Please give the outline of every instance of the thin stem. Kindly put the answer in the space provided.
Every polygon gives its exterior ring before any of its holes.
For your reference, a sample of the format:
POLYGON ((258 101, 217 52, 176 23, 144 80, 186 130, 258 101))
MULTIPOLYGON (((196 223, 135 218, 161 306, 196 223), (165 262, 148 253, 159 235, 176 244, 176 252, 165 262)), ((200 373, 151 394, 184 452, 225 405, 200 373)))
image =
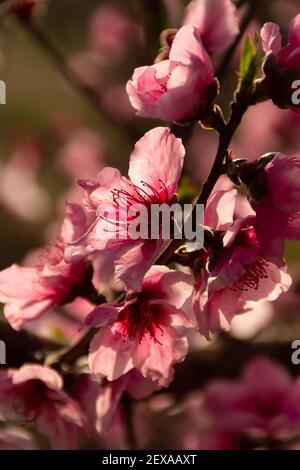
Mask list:
POLYGON ((123 397, 123 404, 124 416, 126 425, 127 437, 127 446, 129 450, 137 450, 138 448, 133 418, 134 418, 133 414, 134 410, 134 401, 132 398, 125 394, 123 397))

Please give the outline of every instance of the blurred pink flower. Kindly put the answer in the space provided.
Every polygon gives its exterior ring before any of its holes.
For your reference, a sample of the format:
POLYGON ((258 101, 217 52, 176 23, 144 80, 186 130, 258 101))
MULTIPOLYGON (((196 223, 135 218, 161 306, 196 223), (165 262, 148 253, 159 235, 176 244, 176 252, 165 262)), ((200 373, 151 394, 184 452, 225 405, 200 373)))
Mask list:
POLYGON ((89 129, 82 128, 73 132, 59 153, 58 158, 58 163, 59 165, 67 175, 73 179, 82 178, 91 178, 96 171, 104 164, 104 143, 102 138, 95 132, 89 129))
POLYGON ((168 25, 175 28, 179 26, 184 12, 184 6, 181 0, 163 0, 164 7, 165 7, 168 18, 168 25))
POLYGON ((39 223, 48 218, 51 206, 49 195, 38 182, 39 170, 42 158, 41 151, 39 144, 33 136, 29 135, 25 135, 18 139, 17 143, 14 145, 12 153, 8 161, 4 165, 0 164, 0 201, 5 207, 9 211, 16 217, 24 220, 28 223, 39 223), (12 188, 18 188, 18 191, 12 191, 12 188))
POLYGON ((206 50, 209 52, 221 51, 230 45, 230 44, 239 32, 239 22, 236 8, 231 0, 193 0, 188 5, 186 9, 186 13, 183 24, 191 24, 197 27, 201 35, 201 39, 206 50))
POLYGON ((166 267, 153 266, 145 276, 140 293, 134 294, 121 304, 106 304, 96 308, 92 311, 87 320, 88 324, 101 328, 90 344, 89 363, 92 374, 107 377, 110 381, 115 380, 135 368, 141 372, 142 376, 158 382, 160 386, 167 386, 173 378, 173 365, 184 360, 188 346, 186 337, 177 328, 182 327, 188 327, 192 326, 184 311, 186 305, 190 300, 192 289, 193 276, 183 273, 170 270, 166 267))
POLYGON ((49 438, 52 449, 77 449, 79 445, 81 433, 86 427, 85 418, 78 404, 67 395, 63 390, 63 381, 60 375, 55 371, 47 367, 36 365, 27 364, 18 369, 14 369, 0 370, 0 418, 4 420, 16 421, 22 423, 26 422, 34 424, 39 432, 49 438))
POLYGON ((212 442, 217 443, 215 438, 219 436, 219 445, 231 448, 238 449, 242 443, 250 445, 256 440, 259 448, 259 442, 265 438, 283 439, 294 434, 300 428, 300 408, 299 381, 294 382, 285 369, 265 358, 253 359, 245 369, 241 378, 237 380, 225 381, 216 381, 208 385, 204 393, 204 407, 211 416, 211 425, 204 437, 204 442, 215 436, 212 442), (227 439, 222 440, 222 436, 227 439))
POLYGON ((88 265, 83 259, 68 265, 64 260, 65 245, 72 240, 76 239, 85 231, 85 216, 79 205, 67 205, 66 215, 63 224, 61 234, 56 243, 42 251, 38 258, 36 265, 32 267, 14 264, 0 272, 0 301, 5 303, 4 314, 13 328, 20 329, 26 322, 36 318, 54 306, 73 301, 76 296, 84 293, 83 289, 90 285, 91 272, 88 265))
POLYGON ((135 69, 132 80, 128 81, 126 89, 131 103, 136 110, 138 115, 159 118, 166 121, 184 121, 190 119, 200 106, 206 103, 209 85, 212 83, 213 77, 212 63, 202 44, 199 30, 195 26, 185 25, 177 32, 171 47, 168 59, 150 66, 146 66, 135 69))
POLYGON ((92 178, 97 171, 104 166, 105 152, 105 145, 103 139, 95 132, 90 129, 80 128, 71 134, 65 144, 60 150, 58 154, 57 161, 59 168, 72 181, 67 190, 63 192, 60 196, 58 203, 60 213, 65 210, 66 201, 72 201, 72 203, 81 204, 82 200, 82 190, 76 182, 78 178, 92 178))
POLYGON ((135 117, 134 111, 131 105, 127 94, 125 88, 125 83, 115 85, 111 84, 106 85, 106 89, 102 96, 102 105, 106 112, 115 119, 121 122, 127 123, 133 120, 135 117))
MULTIPOLYGON (((127 227, 119 224, 118 220, 124 221, 131 217, 130 212, 131 206, 139 204, 147 209, 153 204, 166 204, 171 205, 174 201, 175 193, 181 172, 185 153, 181 140, 174 137, 168 128, 158 127, 146 133, 143 138, 138 141, 131 156, 129 166, 129 179, 123 177, 117 169, 107 167, 98 173, 96 182, 88 181, 81 181, 80 185, 86 190, 86 198, 85 203, 87 210, 95 214, 107 214, 111 217, 97 216, 95 221, 83 236, 66 250, 67 259, 74 259, 94 253, 111 262, 115 267, 115 277, 123 281, 129 289, 138 290, 145 272, 151 267, 162 243, 163 239, 133 239, 127 227)), ((133 220, 138 216, 131 215, 133 220)))
POLYGON ((104 3, 95 10, 90 21, 89 32, 90 47, 99 53, 104 62, 113 63, 124 58, 124 55, 130 51, 130 47, 139 45, 141 46, 143 42, 143 32, 141 26, 131 18, 120 8, 113 6, 108 3, 104 3))

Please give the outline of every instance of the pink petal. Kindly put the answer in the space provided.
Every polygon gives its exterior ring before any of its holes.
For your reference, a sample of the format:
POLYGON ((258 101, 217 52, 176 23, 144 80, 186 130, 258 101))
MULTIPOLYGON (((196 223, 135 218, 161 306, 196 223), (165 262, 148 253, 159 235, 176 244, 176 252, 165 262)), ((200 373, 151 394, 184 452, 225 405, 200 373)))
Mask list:
POLYGON ((120 309, 113 305, 107 304, 105 304, 95 308, 87 317, 85 321, 87 325, 93 326, 98 328, 106 325, 113 320, 116 320, 117 317, 120 309))
POLYGON ((173 121, 177 122, 184 121, 191 118, 197 110, 201 103, 206 101, 207 88, 212 79, 211 68, 199 66, 200 65, 196 63, 189 66, 187 65, 178 64, 171 73, 167 86, 167 92, 161 95, 157 103, 157 110, 158 116, 167 121, 173 121))
POLYGON ((116 279, 122 280, 130 291, 139 292, 145 274, 153 264, 162 244, 162 240, 147 240, 145 241, 138 241, 124 244, 117 253, 115 261, 115 273, 116 279))
POLYGON ((177 62, 183 65, 187 65, 189 66, 193 63, 198 65, 198 67, 202 67, 206 68, 210 71, 212 77, 212 65, 211 60, 208 54, 203 46, 199 29, 192 25, 186 25, 179 29, 179 30, 176 34, 170 50, 169 59, 172 61, 177 62))
POLYGON ((178 309, 182 309, 187 301, 190 300, 192 292, 194 279, 192 275, 187 273, 173 270, 170 269, 165 266, 152 266, 150 270, 147 272, 143 282, 143 290, 152 290, 154 299, 156 297, 164 299, 168 304, 177 308, 178 309))
POLYGON ((225 189, 214 192, 210 197, 206 206, 204 216, 204 222, 206 226, 210 227, 215 230, 226 230, 229 225, 233 223, 233 217, 236 204, 237 195, 237 191, 233 189, 229 190, 225 189))
POLYGON ((77 204, 71 203, 73 204, 67 203, 66 207, 66 211, 63 223, 61 232, 61 236, 64 242, 68 243, 78 239, 87 230, 86 221, 86 217, 84 212, 82 208, 77 204))
POLYGON ((161 185, 160 181, 162 181, 166 187, 171 198, 176 190, 181 173, 185 154, 185 150, 180 139, 176 138, 171 132, 169 128, 157 127, 146 133, 136 144, 133 153, 131 154, 128 174, 132 182, 140 187, 143 181, 149 184, 155 189, 161 191, 161 185))
POLYGON ((45 383, 46 386, 54 390, 61 390, 63 386, 63 381, 61 376, 54 370, 44 366, 28 364, 23 366, 19 369, 14 372, 12 379, 13 385, 18 385, 31 380, 40 380, 45 383))
POLYGON ((172 327, 168 326, 163 326, 163 334, 158 336, 156 341, 149 335, 146 334, 138 345, 133 351, 132 358, 134 366, 141 372, 144 377, 149 377, 158 382, 162 386, 168 386, 173 377, 173 365, 178 362, 182 362, 187 354, 188 348, 188 343, 186 338, 180 338, 172 327))
POLYGON ((201 37, 205 47, 209 52, 220 51, 228 47, 239 31, 239 25, 237 11, 231 0, 194 0, 188 4, 186 11, 186 15, 184 20, 184 24, 191 24, 196 26, 200 31, 201 37))
POLYGON ((117 379, 126 373, 134 367, 131 356, 132 352, 133 342, 128 340, 125 341, 122 333, 122 325, 114 324, 113 328, 104 327, 95 335, 90 345, 89 360, 89 366, 92 374, 98 376, 98 375, 106 377, 111 381, 117 379))
POLYGON ((262 39, 262 46, 265 53, 272 52, 275 54, 277 54, 281 48, 281 44, 282 40, 279 27, 277 24, 270 22, 266 23, 265 23, 261 30, 260 34, 262 39))

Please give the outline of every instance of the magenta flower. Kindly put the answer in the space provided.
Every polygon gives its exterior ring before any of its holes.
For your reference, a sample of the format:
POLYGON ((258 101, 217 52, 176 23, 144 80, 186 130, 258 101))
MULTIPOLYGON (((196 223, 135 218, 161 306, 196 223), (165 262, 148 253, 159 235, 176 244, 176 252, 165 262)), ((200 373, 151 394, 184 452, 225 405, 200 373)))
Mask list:
POLYGON ((108 304, 95 308, 88 317, 87 321, 90 325, 101 328, 92 341, 90 348, 89 363, 92 374, 106 377, 111 381, 115 380, 132 370, 136 369, 146 378, 150 378, 161 386, 167 386, 172 379, 174 364, 184 360, 188 348, 187 339, 178 328, 192 326, 184 312, 185 306, 191 297, 192 287, 192 275, 170 270, 166 267, 153 266, 144 278, 141 292, 134 294, 121 304, 108 304))
POLYGON ((209 52, 221 51, 227 47, 228 47, 239 31, 239 25, 236 7, 234 5, 231 0, 193 0, 188 4, 186 11, 186 15, 184 20, 184 24, 191 24, 197 27, 201 35, 201 39, 206 50, 209 52))
POLYGON ((55 371, 47 367, 37 365, 27 364, 18 369, 8 369, 0 371, 0 419, 23 423, 34 423, 38 432, 49 438, 52 449, 74 449, 78 448, 82 431, 86 426, 85 418, 78 404, 67 395, 63 390, 63 381, 60 375, 55 371))
POLYGON ((32 267, 14 264, 0 272, 0 301, 5 303, 4 314, 12 327, 18 330, 28 321, 35 319, 54 306, 73 301, 76 296, 81 294, 80 289, 90 283, 91 272, 87 263, 83 259, 68 265, 64 260, 64 252, 67 243, 81 235, 85 229, 85 217, 80 207, 74 204, 67 206, 66 214, 62 228, 61 234, 56 243, 48 247, 38 255, 36 264, 32 267))
POLYGON ((291 157, 278 153, 270 156, 262 157, 253 164, 241 166, 240 175, 243 182, 248 186, 249 194, 249 198, 256 215, 255 228, 260 245, 269 258, 280 264, 282 258, 284 253, 285 239, 299 239, 300 233, 300 186, 299 182, 300 172, 300 158, 297 156, 291 157), (262 194, 257 194, 257 190, 262 184, 262 194))
POLYGON ((277 24, 269 22, 265 23, 261 31, 262 44, 264 52, 267 53, 272 52, 276 58, 276 63, 279 70, 287 69, 295 69, 297 73, 297 77, 300 78, 300 64, 299 60, 300 48, 300 14, 296 15, 290 23, 288 42, 286 46, 282 47, 282 39, 279 27, 277 24))
POLYGON ((128 81, 126 89, 131 103, 136 110, 138 115, 157 118, 167 121, 183 121, 191 119, 201 105, 205 105, 208 99, 208 89, 213 80, 212 63, 202 43, 200 32, 197 27, 190 25, 185 25, 176 34, 171 47, 168 59, 150 66, 146 66, 135 69, 132 80, 128 81))
MULTIPOLYGON (((231 321, 235 315, 248 312, 253 309, 256 302, 267 300, 275 300, 282 293, 288 290, 291 283, 291 278, 286 272, 286 268, 283 260, 281 260, 280 267, 269 259, 260 246, 255 229, 256 218, 252 216, 235 220, 230 225, 230 213, 225 209, 221 220, 216 219, 218 226, 212 226, 211 230, 217 230, 212 249, 209 246, 207 252, 200 254, 203 268, 196 283, 193 302, 193 306, 200 332, 209 338, 211 334, 223 329, 229 331, 231 321)), ((235 205, 234 200, 228 191, 224 193, 220 190, 212 195, 206 210, 205 219, 213 221, 211 215, 215 211, 221 213, 222 197, 227 205, 227 209, 231 208, 233 212, 235 205)))
POLYGON ((270 54, 271 60, 267 60, 264 69, 268 79, 265 88, 266 92, 279 107, 286 108, 290 107, 299 113, 299 108, 292 105, 292 95, 293 91, 292 84, 293 81, 300 78, 300 13, 291 20, 289 28, 288 43, 282 48, 282 39, 278 25, 274 23, 265 23, 261 31, 262 47, 266 54, 270 54))
POLYGON ((162 244, 163 239, 139 238, 135 240, 126 224, 135 220, 138 215, 134 210, 130 216, 130 210, 136 206, 149 210, 152 204, 166 204, 171 205, 176 200, 175 193, 182 169, 185 151, 180 139, 175 138, 168 128, 158 127, 148 132, 137 143, 130 159, 129 170, 129 179, 123 177, 117 169, 107 167, 98 173, 96 182, 84 181, 79 182, 86 190, 86 198, 85 203, 87 210, 95 214, 96 218, 86 233, 66 250, 67 259, 74 259, 94 253, 107 260, 115 266, 115 277, 124 281, 127 287, 135 291, 139 290, 145 272, 151 267, 162 244), (127 223, 120 223, 120 220, 127 223))

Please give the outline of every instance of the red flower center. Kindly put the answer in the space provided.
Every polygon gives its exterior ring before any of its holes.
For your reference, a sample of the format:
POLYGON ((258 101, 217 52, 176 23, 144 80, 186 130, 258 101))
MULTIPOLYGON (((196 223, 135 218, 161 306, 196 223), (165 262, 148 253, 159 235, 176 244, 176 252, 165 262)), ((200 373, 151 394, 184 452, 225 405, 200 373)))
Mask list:
POLYGON ((161 344, 156 337, 158 332, 163 336, 163 331, 160 326, 161 314, 159 306, 154 304, 150 305, 147 300, 137 300, 137 301, 125 307, 121 312, 118 320, 124 324, 124 330, 123 334, 125 340, 128 337, 132 341, 138 336, 140 343, 147 333, 154 341, 161 344))

